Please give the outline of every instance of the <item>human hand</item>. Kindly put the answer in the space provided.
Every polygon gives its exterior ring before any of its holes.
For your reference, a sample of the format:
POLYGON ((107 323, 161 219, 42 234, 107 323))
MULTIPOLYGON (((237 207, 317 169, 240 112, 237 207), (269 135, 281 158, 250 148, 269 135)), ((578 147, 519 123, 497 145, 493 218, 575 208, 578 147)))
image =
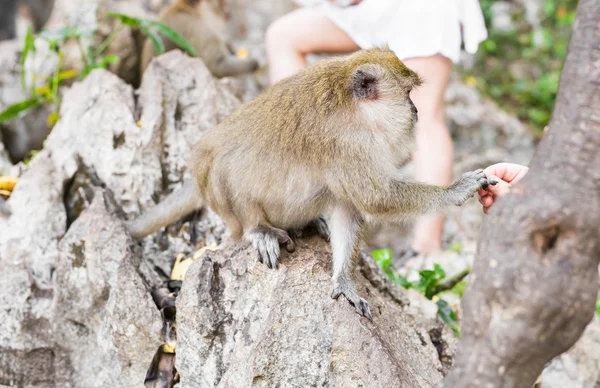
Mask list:
POLYGON ((483 170, 490 181, 497 181, 498 183, 494 185, 490 185, 487 189, 478 189, 479 202, 483 205, 483 210, 486 215, 498 196, 501 196, 507 193, 510 187, 522 179, 528 173, 528 167, 512 163, 499 163, 490 166, 483 170))

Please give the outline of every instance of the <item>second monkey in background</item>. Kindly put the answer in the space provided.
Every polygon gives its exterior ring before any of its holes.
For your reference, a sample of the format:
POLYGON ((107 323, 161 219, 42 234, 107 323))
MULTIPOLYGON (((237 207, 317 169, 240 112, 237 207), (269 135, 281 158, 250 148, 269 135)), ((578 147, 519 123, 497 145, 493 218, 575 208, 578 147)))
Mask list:
MULTIPOLYGON (((213 76, 220 78, 230 76, 234 76, 252 72, 258 68, 258 63, 255 59, 247 58, 238 58, 230 50, 225 37, 224 19, 214 10, 212 5, 205 1, 197 0, 175 0, 174 3, 161 12, 159 21, 169 26, 189 41, 213 76)), ((143 74, 151 59, 157 55, 151 41, 147 39, 143 47, 141 59, 140 74, 143 74)), ((177 48, 175 44, 167 39, 162 39, 167 51, 177 48)))

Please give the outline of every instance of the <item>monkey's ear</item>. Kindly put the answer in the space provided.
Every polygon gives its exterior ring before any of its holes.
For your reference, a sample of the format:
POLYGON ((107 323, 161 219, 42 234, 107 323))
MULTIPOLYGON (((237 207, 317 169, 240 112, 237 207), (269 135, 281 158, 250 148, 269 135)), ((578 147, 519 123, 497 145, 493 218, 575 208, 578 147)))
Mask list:
POLYGON ((378 73, 374 67, 369 65, 359 67, 352 75, 351 80, 351 89, 356 98, 373 100, 377 98, 377 79, 378 73))

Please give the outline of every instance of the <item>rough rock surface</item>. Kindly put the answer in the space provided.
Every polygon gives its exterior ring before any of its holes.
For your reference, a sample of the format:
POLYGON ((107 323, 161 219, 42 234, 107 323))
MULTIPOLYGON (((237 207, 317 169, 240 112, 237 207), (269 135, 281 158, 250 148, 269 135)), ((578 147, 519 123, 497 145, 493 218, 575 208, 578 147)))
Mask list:
POLYGON ((374 321, 359 316, 345 298, 331 299, 331 256, 328 244, 314 236, 307 240, 301 240, 295 253, 283 256, 279 270, 270 270, 257 261, 253 249, 242 245, 227 245, 218 251, 207 252, 193 263, 185 278, 181 294, 177 299, 178 329, 177 365, 183 387, 272 387, 277 386, 374 387, 431 387, 441 380, 443 367, 434 343, 425 327, 418 325, 414 317, 407 313, 407 301, 403 291, 397 289, 383 278, 377 269, 370 264, 371 258, 362 259, 363 271, 357 278, 357 289, 370 303, 374 321))
POLYGON ((201 62, 175 51, 154 62, 137 97, 132 88, 107 71, 94 71, 83 83, 77 83, 65 93, 60 119, 48 139, 46 147, 26 168, 8 202, 13 214, 7 219, 0 218, 0 312, 0 384, 15 384, 19 386, 139 386, 161 340, 161 316, 152 301, 147 288, 162 283, 178 252, 191 252, 206 240, 220 241, 223 230, 221 221, 211 212, 205 211, 189 219, 197 222, 181 222, 164 233, 157 233, 140 247, 130 241, 115 215, 125 217, 153 205, 164 194, 179 184, 185 174, 187 151, 203 132, 230 114, 239 104, 227 83, 214 80, 201 62), (142 251, 150 252, 141 260, 142 251))
POLYGON ((546 367, 538 380, 540 384, 537 388, 598 388, 600 385, 600 317, 595 316, 584 332, 582 336, 574 346, 568 352, 564 353, 557 357, 546 367))
POLYGON ((67 386, 74 381, 76 386, 97 387, 117 386, 122 387, 139 386, 144 379, 151 359, 161 343, 160 331, 164 325, 138 269, 142 264, 140 256, 131 252, 131 241, 118 218, 110 214, 105 203, 111 201, 110 195, 105 199, 102 190, 96 190, 91 204, 72 225, 58 246, 59 254, 56 266, 56 275, 54 299, 54 317, 52 328, 55 334, 56 386, 67 386))
MULTIPOLYGON (((0 385, 35 386, 95 386, 91 376, 99 376, 98 386, 139 386, 160 340, 157 311, 143 290, 163 282, 178 252, 189 254, 202 245, 223 240, 222 222, 210 211, 199 212, 132 247, 115 216, 130 217, 154 205, 187 176, 186 153, 195 141, 239 106, 232 80, 213 80, 201 62, 174 51, 153 62, 139 91, 135 91, 109 72, 97 71, 65 93, 60 119, 45 148, 28 166, 11 169, 24 172, 9 202, 14 214, 7 220, 0 218, 0 353, 0 385)), ((281 270, 270 271, 256 263, 250 248, 228 246, 202 257, 192 268, 178 304, 180 333, 177 356, 184 386, 209 386, 216 382, 263 386, 279 381, 283 387, 329 381, 329 386, 352 386, 364 381, 364 386, 432 386, 450 366, 455 344, 452 333, 435 318, 436 305, 414 292, 404 292, 388 285, 364 262, 360 285, 372 306, 383 307, 373 314, 380 320, 371 323, 357 316, 343 298, 337 302, 330 299, 330 256, 328 247, 319 239, 301 240, 298 252, 284 258, 281 270), (412 361, 401 363, 410 353, 415 354, 412 361)), ((456 143, 456 174, 497 161, 506 160, 527 164, 535 142, 521 124, 469 87, 453 81, 447 94, 448 118, 456 143)), ((600 358, 599 322, 596 318, 576 346, 550 364, 541 377, 541 387, 597 387, 600 358)), ((229 2, 235 46, 245 47, 264 64, 263 31, 273 19, 291 9, 289 0, 274 4, 265 0, 248 3, 242 0, 229 2)), ((483 216, 475 200, 450 212, 445 242, 462 242, 462 252, 425 258, 424 266, 438 261, 451 273, 460 271, 472 259, 483 216)), ((19 42, 0 43, 0 106, 22 99, 17 70, 19 42)), ((103 1, 110 10, 151 17, 166 0, 126 1, 103 1)), ((380 244, 401 250, 410 238, 410 226, 381 235, 380 244)), ((245 100, 266 85, 263 70, 247 90, 245 100)), ((69 14, 79 1, 57 0, 57 13, 69 14)), ((132 37, 115 40, 115 53, 125 52, 132 37)), ((40 66, 38 73, 52 64, 41 55, 26 66, 40 66)))
MULTIPOLYGON (((61 115, 64 119, 58 123, 48 141, 48 148, 60 148, 62 152, 53 154, 54 162, 63 168, 67 176, 73 176, 81 164, 94 171, 100 181, 110 188, 126 215, 130 217, 154 205, 165 194, 178 187, 186 176, 188 149, 208 130, 224 119, 240 105, 225 82, 213 79, 200 60, 190 58, 178 51, 172 51, 150 65, 136 99, 131 88, 113 74, 103 71, 95 71, 82 83, 75 84, 65 95, 65 101, 77 101, 77 104, 63 104, 61 115)), ((176 256, 179 252, 192 253, 195 245, 219 241, 224 228, 220 219, 209 210, 190 218, 202 221, 193 225, 181 222, 168 228, 172 233, 151 235, 143 246, 145 256, 164 274, 168 274, 176 256)))

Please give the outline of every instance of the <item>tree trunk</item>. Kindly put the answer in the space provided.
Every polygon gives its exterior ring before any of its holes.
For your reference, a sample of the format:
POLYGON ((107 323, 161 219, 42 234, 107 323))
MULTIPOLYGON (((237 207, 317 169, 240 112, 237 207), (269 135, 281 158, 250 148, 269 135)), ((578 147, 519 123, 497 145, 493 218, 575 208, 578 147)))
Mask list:
POLYGON ((598 266, 600 254, 600 121, 600 30, 600 2, 596 0, 582 0, 578 7, 576 20, 562 77, 557 101, 548 135, 542 140, 526 178, 495 204, 483 227, 470 286, 463 301, 464 320, 463 335, 453 370, 444 383, 444 387, 531 387, 547 362, 574 345, 593 316, 598 287, 598 266))

